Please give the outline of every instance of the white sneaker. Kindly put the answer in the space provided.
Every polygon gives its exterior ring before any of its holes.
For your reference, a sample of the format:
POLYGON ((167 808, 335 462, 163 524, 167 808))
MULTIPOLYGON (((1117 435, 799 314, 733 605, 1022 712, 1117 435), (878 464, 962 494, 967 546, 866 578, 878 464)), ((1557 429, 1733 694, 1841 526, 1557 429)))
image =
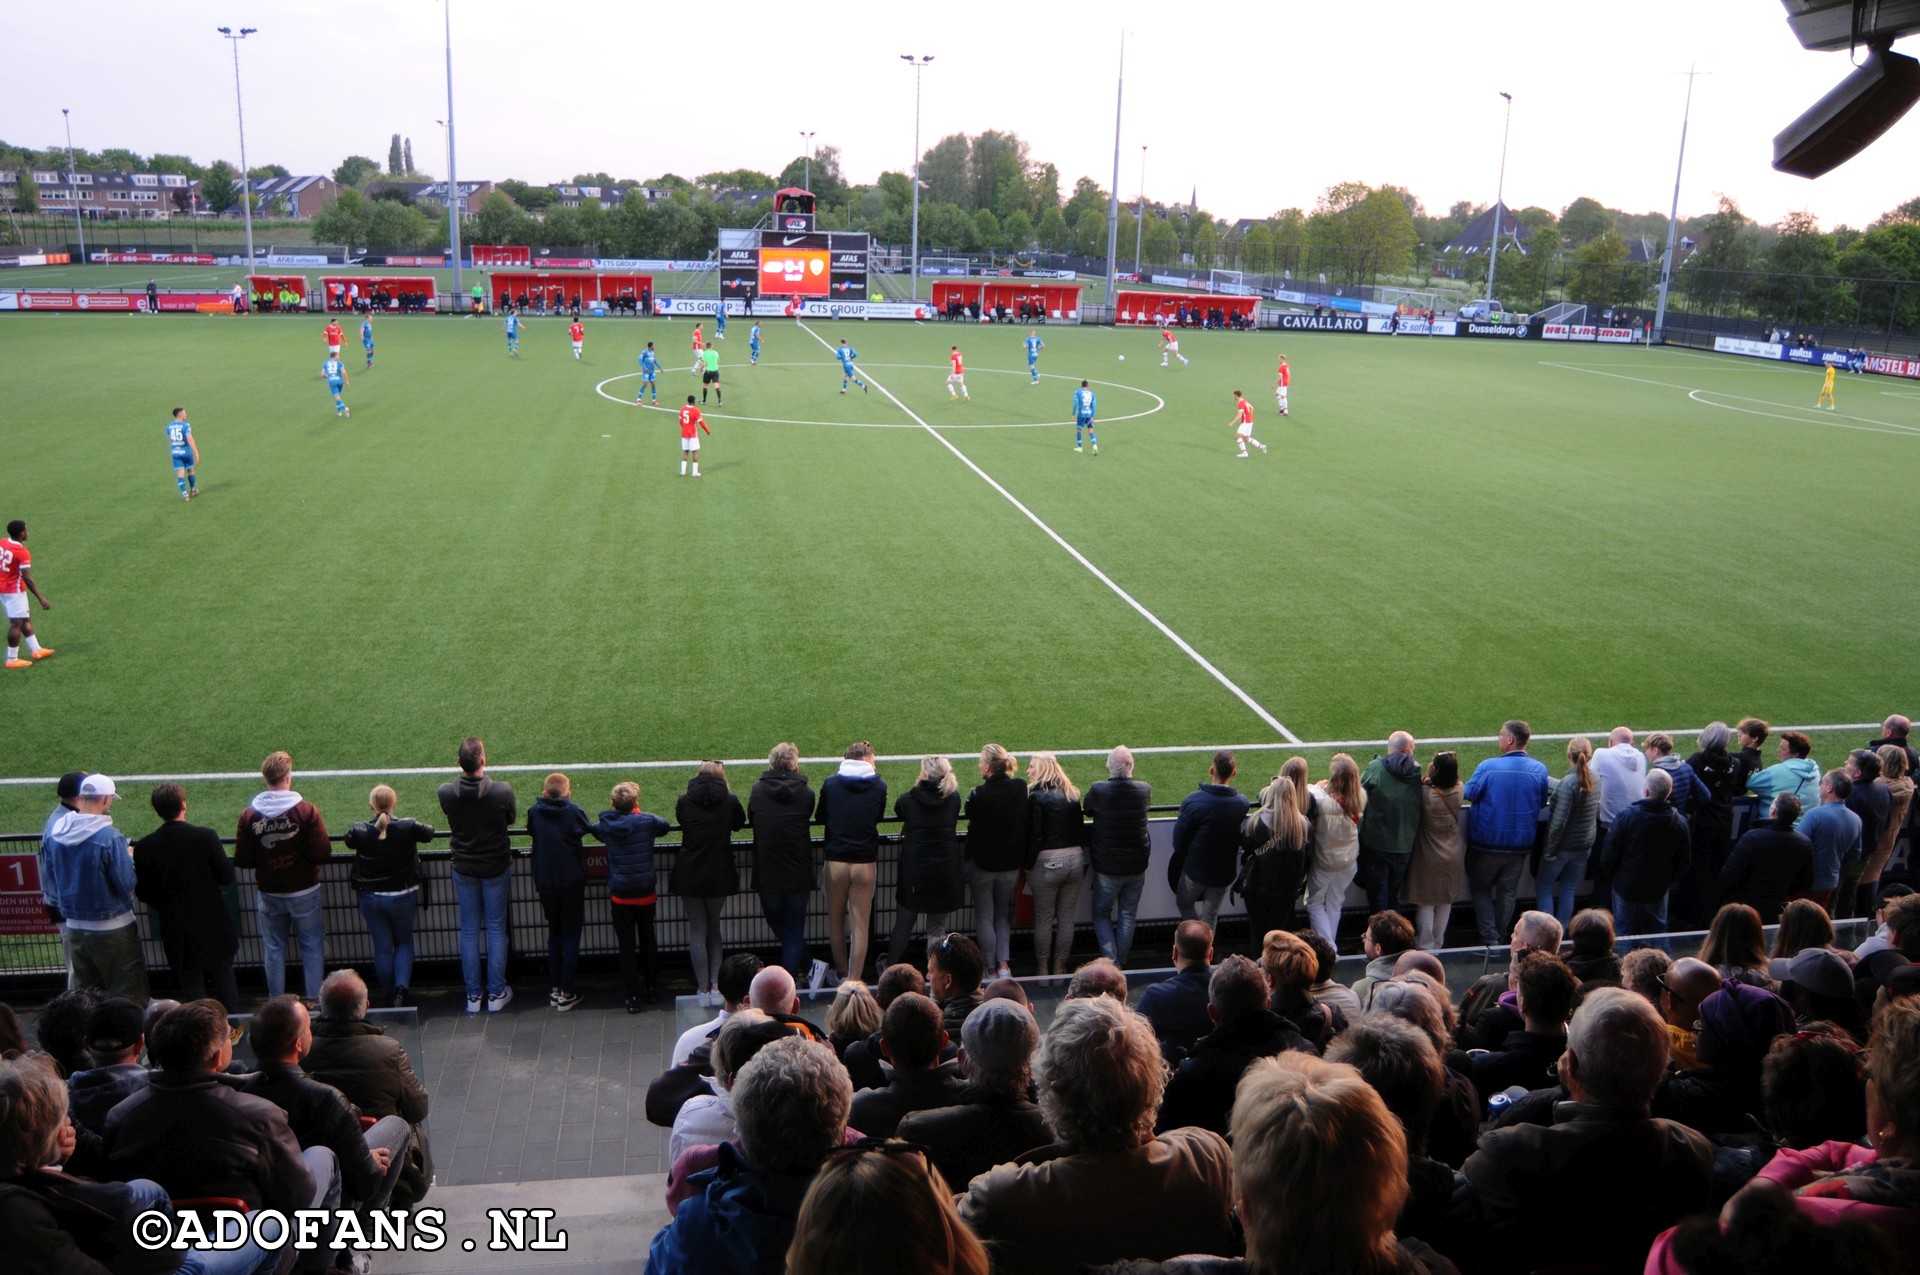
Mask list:
POLYGON ((471 995, 466 998, 465 1012, 468 1014, 478 1014, 482 1007, 482 997, 478 995, 471 995))
POLYGON ((489 1013, 497 1013, 503 1010, 513 1000, 513 990, 509 985, 501 993, 488 999, 487 1006, 489 1013))
POLYGON ((824 960, 816 958, 812 961, 807 980, 809 990, 816 992, 821 989, 828 971, 828 966, 824 960))

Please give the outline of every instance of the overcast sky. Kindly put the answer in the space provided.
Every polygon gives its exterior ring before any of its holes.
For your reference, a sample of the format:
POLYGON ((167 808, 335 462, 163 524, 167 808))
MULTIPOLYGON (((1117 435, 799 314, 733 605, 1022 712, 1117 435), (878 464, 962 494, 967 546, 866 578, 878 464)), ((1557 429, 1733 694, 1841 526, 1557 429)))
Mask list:
MULTIPOLYGON (((596 169, 636 179, 744 166, 776 173, 802 149, 801 128, 840 150, 846 177, 861 184, 913 160, 914 76, 897 55, 935 54, 924 74, 922 148, 949 133, 1012 130, 1061 170, 1064 193, 1081 174, 1112 183, 1115 85, 1122 29, 1129 30, 1119 192, 1129 201, 1139 194, 1143 145, 1148 196, 1182 203, 1196 186, 1202 206, 1227 219, 1313 205, 1326 186, 1345 180, 1406 185, 1436 214, 1457 200, 1493 201, 1500 165, 1505 90, 1514 96, 1505 188, 1510 206, 1561 209, 1580 194, 1628 211, 1666 210, 1671 199, 1688 65, 1697 65, 1681 212, 1710 212, 1722 191, 1762 223, 1805 208, 1827 226, 1864 223, 1920 192, 1920 111, 1855 160, 1817 183, 1771 171, 1771 137, 1848 72, 1848 55, 1804 52, 1774 0, 1618 0, 1608 5, 1452 3, 1412 0, 1188 9, 1162 0, 1070 5, 1054 0, 976 0, 970 4, 659 5, 597 0, 540 6, 496 0, 451 0, 461 176, 554 181, 596 169)), ((237 159, 231 55, 215 26, 259 27, 240 49, 250 161, 328 173, 351 152, 385 161, 390 133, 411 135, 418 167, 443 175, 445 99, 441 0, 118 0, 77 27, 50 9, 9 22, 8 86, 0 105, 0 139, 39 147, 63 140, 60 107, 71 107, 75 145, 237 159)))

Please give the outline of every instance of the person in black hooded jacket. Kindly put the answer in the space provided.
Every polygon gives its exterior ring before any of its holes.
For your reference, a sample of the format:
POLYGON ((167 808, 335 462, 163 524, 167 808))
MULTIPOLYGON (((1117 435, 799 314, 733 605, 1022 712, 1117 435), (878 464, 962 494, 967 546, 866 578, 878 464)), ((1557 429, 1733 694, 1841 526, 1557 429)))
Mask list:
POLYGON ((682 845, 670 877, 670 889, 682 897, 689 928, 688 942, 696 990, 702 1005, 719 1006, 717 976, 723 955, 720 919, 727 898, 738 889, 738 876, 733 857, 731 833, 746 826, 746 813, 738 798, 729 790, 721 762, 704 761, 675 806, 675 820, 682 830, 682 845))
POLYGON ((798 768, 798 751, 794 743, 782 742, 772 749, 766 770, 751 788, 747 808, 752 835, 752 888, 758 893, 764 917, 781 945, 781 963, 798 982, 810 980, 810 963, 805 937, 806 912, 815 877, 810 827, 815 794, 798 768))
POLYGON ((969 825, 964 850, 969 887, 976 918, 976 938, 989 965, 997 967, 998 977, 1010 977, 1010 938, 1015 890, 1026 861, 1028 783, 1016 775, 1017 759, 996 743, 989 743, 981 750, 980 767, 983 782, 968 793, 964 810, 969 825))
POLYGON ((905 960, 915 917, 923 916, 926 942, 947 929, 947 915, 963 904, 962 866, 957 831, 961 804, 950 762, 943 756, 924 757, 916 784, 895 800, 894 813, 902 822, 894 924, 880 968, 905 960))
POLYGON ((559 772, 548 775, 541 796, 527 812, 526 826, 532 842, 531 864, 535 887, 548 925, 547 946, 551 1008, 566 1012, 577 1006, 580 997, 573 991, 584 925, 586 874, 584 839, 593 829, 583 810, 570 799, 570 779, 559 772))
POLYGON ((1085 793, 1083 807, 1087 822, 1086 836, 1093 882, 1093 926, 1101 955, 1126 969, 1135 930, 1135 918, 1151 853, 1149 822, 1152 790, 1149 784, 1133 779, 1134 760, 1130 750, 1121 745, 1110 752, 1107 763, 1109 778, 1093 784, 1085 793), (1118 908, 1117 923, 1114 918, 1115 904, 1118 908))

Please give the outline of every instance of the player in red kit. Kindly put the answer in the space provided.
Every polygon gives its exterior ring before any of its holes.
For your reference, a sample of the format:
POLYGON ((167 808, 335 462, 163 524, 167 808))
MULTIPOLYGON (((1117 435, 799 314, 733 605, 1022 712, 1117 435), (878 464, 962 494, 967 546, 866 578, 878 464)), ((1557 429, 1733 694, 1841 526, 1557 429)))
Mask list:
POLYGON ((700 477, 699 460, 699 432, 711 433, 693 396, 689 394, 686 405, 680 410, 681 447, 682 457, 680 471, 682 476, 688 475, 688 466, 691 462, 691 476, 700 477))
POLYGON ((1251 443, 1265 454, 1268 450, 1266 445, 1253 438, 1253 411, 1250 401, 1245 399, 1241 391, 1235 389, 1234 396, 1236 407, 1233 422, 1236 437, 1239 447, 1238 458, 1248 458, 1247 444, 1251 443))
POLYGON ((1279 358, 1275 388, 1277 405, 1280 416, 1288 416, 1290 377, 1290 369, 1286 356, 1282 353, 1279 358))
POLYGON ((963 357, 955 344, 950 350, 950 372, 946 382, 951 399, 971 400, 965 383, 963 357))
POLYGON ((691 371, 697 375, 702 369, 703 363, 704 340, 701 323, 696 323, 692 336, 692 346, 693 360, 691 371))
POLYGON ((1162 367, 1169 367, 1169 356, 1177 358, 1184 366, 1189 364, 1189 360, 1179 352, 1179 343, 1170 328, 1162 327, 1160 334, 1163 343, 1162 358, 1162 367))
POLYGON ((337 321, 331 320, 325 329, 325 338, 330 357, 337 358, 340 352, 340 348, 343 340, 343 330, 337 321))
POLYGON ((584 328, 580 320, 576 319, 570 325, 568 329, 572 344, 573 355, 576 360, 581 360, 584 338, 584 328))
POLYGON ((28 537, 27 523, 17 519, 7 523, 6 536, 0 539, 0 604, 7 619, 7 630, 5 668, 10 669, 27 668, 32 662, 50 657, 56 652, 40 645, 28 615, 27 598, 29 592, 44 610, 51 609, 31 576, 31 556, 24 542, 28 537), (21 659, 20 648, 24 636, 27 658, 21 659))

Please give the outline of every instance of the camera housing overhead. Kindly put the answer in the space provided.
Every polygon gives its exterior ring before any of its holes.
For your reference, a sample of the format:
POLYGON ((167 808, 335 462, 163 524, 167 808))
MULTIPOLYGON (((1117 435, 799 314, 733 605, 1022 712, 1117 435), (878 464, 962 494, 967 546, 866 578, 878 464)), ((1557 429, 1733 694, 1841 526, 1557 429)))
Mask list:
POLYGON ((1920 61, 1890 51, 1895 38, 1920 30, 1920 0, 1782 0, 1790 26, 1803 47, 1816 51, 1867 48, 1865 59, 1837 86, 1774 138, 1774 169, 1811 178, 1822 176, 1858 154, 1901 118, 1920 98, 1920 61))

